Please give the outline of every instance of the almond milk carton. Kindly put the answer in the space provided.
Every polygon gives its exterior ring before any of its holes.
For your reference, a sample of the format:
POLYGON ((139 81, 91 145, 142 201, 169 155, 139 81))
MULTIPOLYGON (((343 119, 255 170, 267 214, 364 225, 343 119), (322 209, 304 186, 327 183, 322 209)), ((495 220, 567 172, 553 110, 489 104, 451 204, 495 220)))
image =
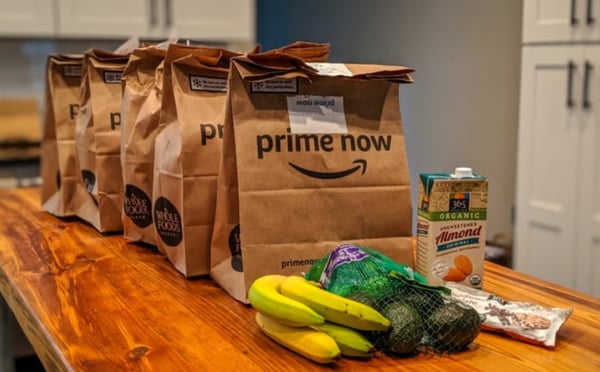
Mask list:
POLYGON ((437 285, 452 281, 480 289, 483 281, 483 268, 485 252, 488 184, 487 178, 474 174, 470 168, 458 167, 453 174, 443 173, 429 173, 421 174, 418 189, 418 201, 416 270, 427 278, 431 285, 437 285))

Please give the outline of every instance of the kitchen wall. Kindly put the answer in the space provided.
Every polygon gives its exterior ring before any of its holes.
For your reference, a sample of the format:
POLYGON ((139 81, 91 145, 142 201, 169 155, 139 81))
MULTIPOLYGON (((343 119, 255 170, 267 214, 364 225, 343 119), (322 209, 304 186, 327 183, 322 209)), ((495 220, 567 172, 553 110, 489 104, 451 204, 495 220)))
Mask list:
MULTIPOLYGON (((398 1, 376 0, 340 0, 291 2, 275 0, 257 0, 257 40, 266 50, 300 39, 332 43, 332 61, 393 64, 402 64, 415 68, 415 84, 401 86, 401 104, 407 140, 407 147, 414 199, 419 172, 451 171, 455 166, 465 165, 490 178, 488 237, 501 233, 513 233, 511 220, 515 189, 515 179, 522 0, 455 0, 451 1, 429 0, 402 0, 398 1)), ((0 97, 36 97, 43 103, 43 74, 47 54, 51 52, 78 53, 92 46, 112 50, 123 40, 67 40, 0 38, 0 79, 2 86, 0 97)))
POLYGON ((389 1, 385 0, 343 0, 288 2, 273 0, 258 0, 257 40, 267 49, 300 39, 332 43, 331 61, 392 64, 401 64, 415 68, 415 84, 402 86, 400 92, 414 200, 419 173, 451 171, 456 166, 470 166, 478 173, 488 176, 490 180, 488 226, 488 239, 499 233, 512 234, 512 211, 515 193, 522 0, 418 0, 389 1))
POLYGON ((111 50, 120 44, 123 40, 105 41, 58 40, 23 38, 0 38, 0 79, 1 83, 0 97, 0 188, 11 188, 30 185, 37 185, 41 183, 39 175, 39 158, 40 148, 34 145, 16 147, 10 143, 26 141, 34 143, 40 140, 42 131, 42 120, 44 105, 44 81, 46 61, 48 54, 56 52, 63 53, 81 53, 91 47, 98 47, 111 50))
POLYGON ((82 53, 89 48, 94 47, 111 50, 117 47, 123 40, 64 40, 17 38, 0 38, 0 79, 2 86, 0 97, 38 97, 43 100, 44 84, 44 72, 47 56, 51 53, 82 53))

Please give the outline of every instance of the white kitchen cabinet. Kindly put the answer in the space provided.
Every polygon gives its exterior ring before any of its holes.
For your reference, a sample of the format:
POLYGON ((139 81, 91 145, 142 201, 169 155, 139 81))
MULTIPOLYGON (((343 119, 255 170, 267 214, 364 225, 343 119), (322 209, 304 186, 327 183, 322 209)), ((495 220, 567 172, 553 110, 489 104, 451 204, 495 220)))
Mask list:
POLYGON ((566 44, 547 46, 527 46, 523 47, 522 62, 517 183, 517 205, 514 253, 514 264, 516 269, 555 283, 600 297, 600 274, 597 268, 600 261, 600 46, 566 44))
POLYGON ((156 13, 155 1, 143 0, 101 0, 58 0, 58 14, 57 35, 64 37, 94 37, 98 38, 113 37, 127 37, 133 35, 140 36, 153 35, 160 32, 156 13))
POLYGON ((0 35, 11 36, 51 36, 54 31, 54 15, 53 1, 45 0, 21 0, 17 1, 11 0, 0 0, 0 35))
POLYGON ((600 263, 600 46, 586 48, 586 58, 593 63, 593 71, 590 72, 589 93, 591 105, 582 115, 582 131, 583 135, 581 153, 581 179, 579 200, 580 210, 580 234, 578 238, 579 251, 578 256, 578 269, 577 288, 584 292, 600 297, 600 271, 598 267, 600 263))
POLYGON ((526 43, 549 42, 593 41, 600 41, 600 0, 525 0, 523 11, 523 41, 526 43))
POLYGON ((524 0, 523 37, 518 152, 516 220, 514 250, 514 265, 516 269, 561 285, 600 297, 600 223, 600 0, 524 0))
POLYGON ((141 37, 166 38, 172 35, 182 39, 188 38, 193 40, 223 42, 253 42, 255 31, 255 0, 249 0, 130 0, 126 1, 118 0, 58 0, 59 21, 58 26, 58 35, 65 37, 127 37, 133 35, 141 37))
POLYGON ((178 37, 199 40, 215 41, 224 40, 239 42, 255 42, 255 0, 228 0, 210 1, 170 0, 171 5, 166 15, 166 24, 168 31, 174 31, 178 37))

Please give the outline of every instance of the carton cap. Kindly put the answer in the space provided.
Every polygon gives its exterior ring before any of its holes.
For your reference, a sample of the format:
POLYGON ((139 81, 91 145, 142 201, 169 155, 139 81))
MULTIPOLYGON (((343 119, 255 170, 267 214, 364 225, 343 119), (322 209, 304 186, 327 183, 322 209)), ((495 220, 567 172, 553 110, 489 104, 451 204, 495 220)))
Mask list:
POLYGON ((471 168, 467 167, 456 167, 454 173, 455 174, 450 175, 454 178, 462 178, 473 177, 473 173, 471 168))

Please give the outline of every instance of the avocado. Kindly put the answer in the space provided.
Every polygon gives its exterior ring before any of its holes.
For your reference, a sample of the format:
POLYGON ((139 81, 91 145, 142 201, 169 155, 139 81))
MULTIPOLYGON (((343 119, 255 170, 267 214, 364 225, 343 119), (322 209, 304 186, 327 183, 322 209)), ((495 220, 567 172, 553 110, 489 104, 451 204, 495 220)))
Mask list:
POLYGON ((424 334, 424 327, 422 319, 413 307, 403 302, 392 302, 383 309, 383 315, 391 321, 392 326, 390 331, 384 334, 380 334, 380 337, 375 344, 380 347, 385 351, 391 352, 397 354, 409 354, 415 352, 424 334))
POLYGON ((413 287, 406 287, 401 290, 400 298, 406 303, 414 307, 422 319, 427 319, 433 312, 444 304, 443 298, 441 294, 437 292, 413 287))
POLYGON ((426 321, 426 330, 432 341, 432 345, 437 351, 451 353, 463 350, 474 340, 479 333, 482 321, 476 310, 470 306, 459 302, 447 302, 432 313, 426 321))
POLYGON ((348 295, 347 298, 364 304, 373 308, 376 308, 376 303, 374 297, 369 294, 365 292, 361 291, 357 291, 348 295))

